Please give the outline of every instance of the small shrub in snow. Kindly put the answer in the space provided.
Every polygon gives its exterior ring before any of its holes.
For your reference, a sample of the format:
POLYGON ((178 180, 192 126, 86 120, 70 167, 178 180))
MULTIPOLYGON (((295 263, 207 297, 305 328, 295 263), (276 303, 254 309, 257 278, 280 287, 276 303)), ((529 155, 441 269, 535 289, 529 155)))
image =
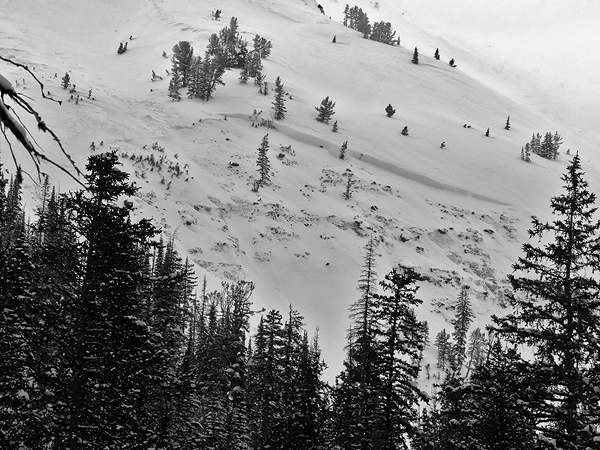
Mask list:
POLYGON ((388 105, 385 109, 387 117, 391 118, 395 113, 397 111, 391 106, 393 105, 389 104, 388 105))

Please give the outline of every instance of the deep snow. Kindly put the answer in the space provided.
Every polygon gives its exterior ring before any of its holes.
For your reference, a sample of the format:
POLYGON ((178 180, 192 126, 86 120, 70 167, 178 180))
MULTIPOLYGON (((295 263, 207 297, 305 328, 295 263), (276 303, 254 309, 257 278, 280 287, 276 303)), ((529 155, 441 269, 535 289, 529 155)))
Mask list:
MULTIPOLYGON (((304 315, 310 331, 318 326, 330 382, 341 369, 348 317, 347 308, 357 297, 356 286, 367 240, 372 233, 379 241, 377 262, 380 279, 397 263, 414 265, 429 278, 418 293, 425 302, 418 315, 430 323, 431 341, 452 317, 451 305, 462 284, 468 284, 478 317, 473 327, 485 325, 491 313, 501 313, 502 293, 510 267, 520 253, 532 215, 549 219, 549 198, 561 192, 560 178, 568 162, 564 150, 579 151, 592 189, 599 193, 598 131, 592 123, 598 112, 598 47, 592 45, 600 9, 593 1, 505 1, 484 7, 476 0, 436 2, 422 0, 358 2, 373 21, 389 20, 401 36, 402 46, 388 46, 366 40, 340 23, 344 4, 324 0, 325 17, 311 0, 232 0, 225 3, 172 0, 77 1, 0 0, 0 54, 28 64, 62 106, 41 99, 32 79, 15 67, 2 65, 2 74, 28 96, 80 166, 84 166, 93 141, 99 150, 118 149, 123 155, 162 155, 149 147, 155 142, 166 149, 162 176, 146 164, 124 159, 125 167, 142 189, 135 202, 139 216, 152 216, 168 235, 174 234, 181 253, 197 264, 199 277, 208 275, 210 289, 219 289, 219 281, 243 278, 255 282, 254 306, 285 311, 290 303, 304 315), (209 36, 228 24, 231 16, 238 17, 241 35, 251 42, 256 32, 273 42, 272 55, 263 63, 270 88, 278 75, 293 98, 286 102, 288 114, 275 130, 250 126, 269 116, 273 97, 260 95, 254 85, 239 85, 237 71, 230 71, 210 102, 186 99, 176 104, 167 95, 169 60, 160 56, 180 40, 190 40, 197 54, 203 54, 209 36), (534 132, 558 131, 565 138, 560 159, 551 162, 535 156, 529 165, 519 159, 520 150, 534 132), (259 143, 268 132, 273 185, 251 193, 259 143), (326 95, 335 101, 339 133, 316 121, 315 108, 326 95), (59 82, 67 70, 82 99, 76 106, 59 82), (352 199, 342 198, 349 169, 356 183, 352 199), (171 178, 166 166, 179 163, 185 175, 171 178), (349 159, 338 159, 340 145, 348 139, 349 159), (415 45, 419 47, 421 63, 417 66, 409 62, 415 45), (116 49, 131 36, 126 54, 116 55, 116 49), (384 108, 390 102, 398 112, 387 119, 384 108), (212 21, 211 10, 222 9, 221 20, 212 21), (433 60, 434 48, 439 47, 443 60, 433 60), (165 79, 151 82, 152 69, 165 79), (512 130, 502 129, 509 114, 512 130), (453 56, 457 69, 446 63, 453 56), (399 134, 408 125, 409 137, 399 134), (291 145, 291 154, 279 149, 291 145)), ((39 144, 54 158, 66 164, 53 142, 23 117, 39 144)), ((75 183, 51 168, 45 167, 61 191, 76 188, 75 183)), ((26 203, 30 211, 35 207, 36 185, 28 181, 26 203)), ((6 146, 0 142, 0 154, 5 167, 12 169, 6 146)), ((432 344, 425 355, 434 368, 436 349, 432 344)), ((22 152, 21 162, 35 176, 22 152)))

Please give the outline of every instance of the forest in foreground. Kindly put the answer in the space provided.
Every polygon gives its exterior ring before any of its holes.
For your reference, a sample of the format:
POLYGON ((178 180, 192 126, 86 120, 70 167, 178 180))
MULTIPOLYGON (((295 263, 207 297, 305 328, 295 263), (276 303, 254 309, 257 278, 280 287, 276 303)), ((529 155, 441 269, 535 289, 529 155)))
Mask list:
POLYGON ((397 267, 377 280, 374 239, 369 239, 358 285, 358 298, 351 306, 344 368, 332 386, 320 379, 324 369, 317 334, 310 339, 298 310, 263 312, 251 302, 252 282, 224 283, 220 291, 207 292, 205 283, 199 286, 189 263, 179 256, 172 240, 164 242, 157 227, 148 219, 134 220, 128 198, 138 190, 119 167, 115 151, 89 157, 85 189, 59 194, 46 181, 34 220, 26 216, 21 203, 21 172, 0 183, 0 446, 18 449, 389 449, 600 449, 599 282, 600 244, 594 194, 589 192, 577 154, 563 176, 564 192, 549 201, 555 220, 545 224, 533 218, 530 236, 510 278, 512 313, 493 318, 476 364, 467 363, 468 306, 457 313, 453 335, 435 339, 445 375, 434 397, 420 391, 417 381, 428 334, 426 323, 417 319, 419 273, 411 267, 397 267), (256 333, 249 334, 249 318, 261 313, 256 333))

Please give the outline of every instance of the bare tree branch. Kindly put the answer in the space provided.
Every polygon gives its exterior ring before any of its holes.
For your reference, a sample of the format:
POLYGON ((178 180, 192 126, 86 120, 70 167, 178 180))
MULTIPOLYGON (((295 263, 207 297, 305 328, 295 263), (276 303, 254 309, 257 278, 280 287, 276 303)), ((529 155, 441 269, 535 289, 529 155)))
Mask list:
MULTIPOLYGON (((76 177, 83 175, 71 157, 66 151, 57 135, 48 127, 39 114, 29 103, 26 96, 17 92, 9 81, 0 74, 0 128, 2 133, 9 144, 9 148, 16 165, 18 166, 18 162, 5 130, 8 129, 23 146, 27 150, 35 165, 39 178, 40 172, 40 161, 46 162, 56 167, 67 174, 83 187, 83 183, 76 177), (24 126, 15 109, 5 103, 5 96, 11 99, 16 105, 35 118, 39 130, 49 133, 57 144, 63 154, 68 160, 74 170, 76 175, 62 165, 47 157, 35 148, 28 136, 29 134, 35 143, 35 140, 28 129, 24 126)), ((42 97, 56 102, 62 105, 62 102, 48 97, 44 94, 44 85, 27 66, 13 61, 0 55, 0 60, 5 61, 27 71, 37 82, 40 86, 42 97)))

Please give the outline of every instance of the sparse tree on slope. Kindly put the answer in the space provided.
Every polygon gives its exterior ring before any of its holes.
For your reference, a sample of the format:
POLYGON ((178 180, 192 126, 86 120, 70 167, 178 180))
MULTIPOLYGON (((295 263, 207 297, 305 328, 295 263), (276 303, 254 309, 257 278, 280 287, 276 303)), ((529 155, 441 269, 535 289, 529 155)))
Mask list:
POLYGON ((393 105, 389 104, 388 105, 385 109, 387 117, 391 117, 390 118, 394 115, 396 111, 392 106, 393 105))
POLYGON ((258 156, 257 161, 258 171, 260 175, 259 182, 261 187, 270 182, 270 163, 267 154, 268 149, 269 151, 268 133, 262 139, 261 145, 258 149, 258 156))
POLYGON ((275 81, 275 99, 273 104, 275 111, 275 117, 274 115, 275 120, 281 120, 285 118, 286 109, 285 106, 285 93, 283 88, 284 86, 281 82, 279 75, 275 81))
POLYGON ((324 123, 328 124, 331 118, 335 114, 334 110, 335 104, 328 96, 322 100, 320 106, 314 108, 318 111, 318 116, 316 120, 324 123))
POLYGON ((419 64, 419 55, 417 47, 415 47, 411 61, 414 64, 419 64))
POLYGON ((71 83, 70 82, 70 76, 67 71, 62 79, 62 81, 61 85, 63 88, 64 89, 68 89, 71 83))

